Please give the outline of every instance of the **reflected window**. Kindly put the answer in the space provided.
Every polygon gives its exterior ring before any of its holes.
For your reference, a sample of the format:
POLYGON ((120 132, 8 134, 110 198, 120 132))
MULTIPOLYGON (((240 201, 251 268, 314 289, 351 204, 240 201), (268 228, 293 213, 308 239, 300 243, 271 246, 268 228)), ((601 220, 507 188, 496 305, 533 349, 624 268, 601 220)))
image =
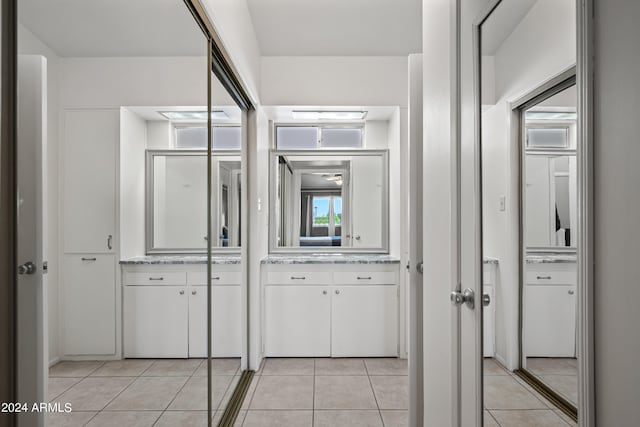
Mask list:
POLYGON ((316 126, 276 126, 276 145, 279 150, 308 150, 331 149, 359 149, 363 148, 363 126, 354 126, 336 127, 336 125, 320 125, 316 126))
MULTIPOLYGON (((207 150, 208 141, 207 126, 190 126, 188 127, 176 127, 176 132, 175 145, 176 149, 188 149, 207 150)), ((241 150, 241 127, 237 126, 214 126, 212 133, 213 150, 241 150)))

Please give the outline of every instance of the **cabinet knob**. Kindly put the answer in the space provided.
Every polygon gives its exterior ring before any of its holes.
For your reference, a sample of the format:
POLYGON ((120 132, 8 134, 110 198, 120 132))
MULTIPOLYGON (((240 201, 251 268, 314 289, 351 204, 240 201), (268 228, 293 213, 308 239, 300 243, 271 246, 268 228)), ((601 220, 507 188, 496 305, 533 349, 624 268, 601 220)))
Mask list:
POLYGON ((184 295, 185 291, 183 290, 179 291, 180 296, 181 295, 184 295))
POLYGON ((193 290, 192 293, 192 295, 196 295, 197 291, 193 290))
POLYGON ((327 290, 324 290, 322 291, 323 295, 327 295, 328 291, 327 293, 327 290))
POLYGON ((575 291, 573 290, 569 290, 568 293, 570 295, 574 295, 575 291))
POLYGON ((340 290, 335 290, 335 294, 337 295, 340 294, 340 290))

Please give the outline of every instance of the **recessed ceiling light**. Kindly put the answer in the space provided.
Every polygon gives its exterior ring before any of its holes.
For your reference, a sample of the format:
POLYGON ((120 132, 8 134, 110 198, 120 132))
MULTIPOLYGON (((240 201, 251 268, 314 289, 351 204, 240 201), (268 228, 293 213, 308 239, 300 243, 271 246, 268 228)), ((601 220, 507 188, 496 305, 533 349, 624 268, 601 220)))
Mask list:
MULTIPOLYGON (((165 112, 158 112, 163 116, 168 119, 172 121, 182 121, 199 122, 203 122, 207 121, 207 111, 169 111, 165 112)), ((211 120, 225 120, 230 118, 225 111, 219 110, 221 111, 211 111, 211 120)))
POLYGON ((367 113, 366 111, 292 111, 293 118, 297 120, 360 120, 364 119, 367 113))

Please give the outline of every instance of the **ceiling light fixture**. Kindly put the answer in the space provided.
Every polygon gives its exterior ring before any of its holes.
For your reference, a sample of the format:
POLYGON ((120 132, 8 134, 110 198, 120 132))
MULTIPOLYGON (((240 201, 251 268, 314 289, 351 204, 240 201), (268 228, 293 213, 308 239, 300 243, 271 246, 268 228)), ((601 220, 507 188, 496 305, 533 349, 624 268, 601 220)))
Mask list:
POLYGON ((292 111, 293 119, 298 120, 362 120, 366 117, 367 111, 292 111))
MULTIPOLYGON (((172 121, 207 122, 207 111, 166 111, 164 112, 159 112, 159 114, 172 121)), ((217 111, 211 111, 211 120, 225 120, 229 119, 228 114, 222 110, 217 111)))

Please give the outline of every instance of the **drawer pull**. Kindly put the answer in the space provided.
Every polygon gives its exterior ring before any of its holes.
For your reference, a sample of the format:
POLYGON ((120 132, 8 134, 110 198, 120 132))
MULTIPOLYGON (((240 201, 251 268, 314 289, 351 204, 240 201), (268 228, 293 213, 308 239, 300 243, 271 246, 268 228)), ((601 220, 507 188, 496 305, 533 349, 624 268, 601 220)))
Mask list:
POLYGON ((357 280, 371 280, 372 278, 371 276, 367 276, 365 277, 361 276, 357 276, 357 280))
POLYGON ((214 277, 212 277, 212 280, 220 280, 220 277, 218 276, 214 277))
POLYGON ((193 290, 195 291, 192 291, 192 295, 196 295, 197 291, 193 290))
POLYGON ((149 280, 152 281, 160 281, 164 280, 164 277, 149 277, 149 280))
POLYGON ((293 280, 304 280, 307 278, 304 276, 291 276, 290 279, 293 280))
POLYGON ((540 280, 549 280, 553 278, 550 276, 537 276, 537 279, 540 280))
POLYGON ((570 295, 574 295, 575 291, 573 290, 569 290, 568 293, 570 295))
POLYGON ((97 259, 98 258, 92 257, 93 258, 86 257, 82 257, 81 260, 84 261, 96 261, 97 259))
POLYGON ((323 295, 327 295, 327 290, 324 290, 322 291, 323 295))
POLYGON ((338 295, 340 294, 340 290, 335 290, 335 294, 338 295))
POLYGON ((184 295, 185 291, 183 290, 179 291, 180 296, 181 295, 184 295))

